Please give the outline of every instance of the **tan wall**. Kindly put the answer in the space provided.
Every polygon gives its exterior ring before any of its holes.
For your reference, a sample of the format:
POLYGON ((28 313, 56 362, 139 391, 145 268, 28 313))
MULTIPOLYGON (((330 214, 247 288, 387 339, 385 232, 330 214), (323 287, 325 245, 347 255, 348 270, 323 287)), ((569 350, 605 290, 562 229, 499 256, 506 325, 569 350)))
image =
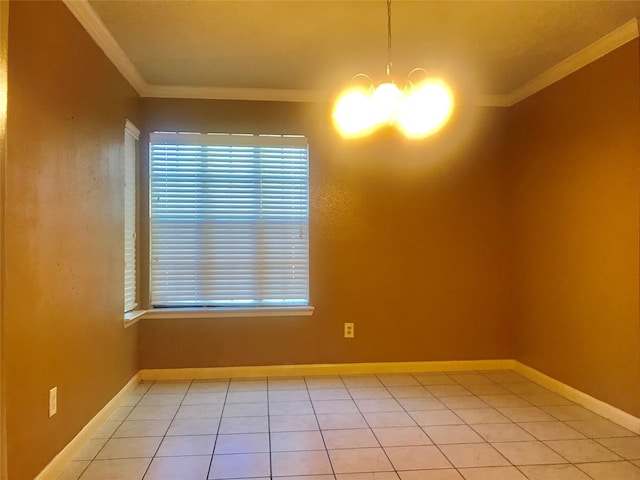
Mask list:
POLYGON ((509 131, 512 197, 511 221, 514 231, 519 308, 515 315, 518 359, 563 382, 636 415, 640 415, 640 340, 638 268, 639 226, 640 67, 637 39, 512 108, 509 131))
POLYGON ((509 293, 508 284, 509 251, 505 241, 504 186, 500 147, 503 112, 497 109, 463 111, 441 136, 421 142, 409 142, 388 131, 365 140, 345 141, 339 138, 331 125, 328 107, 299 104, 150 99, 143 99, 144 123, 147 130, 215 132, 306 134, 310 142, 310 233, 311 303, 316 309, 313 316, 297 318, 225 318, 189 320, 143 320, 140 324, 140 362, 142 368, 202 367, 240 365, 510 358, 512 341, 508 318, 509 293), (355 322, 355 340, 343 339, 343 322, 355 322))
POLYGON ((4 309, 3 359, 7 384, 8 445, 9 479, 31 480, 127 382, 138 370, 136 354, 136 328, 122 329, 123 240, 122 158, 125 116, 137 121, 138 97, 61 2, 12 2, 10 6, 9 47, 8 160, 6 172, 6 285, 4 309), (58 414, 48 419, 48 389, 58 386, 58 414))

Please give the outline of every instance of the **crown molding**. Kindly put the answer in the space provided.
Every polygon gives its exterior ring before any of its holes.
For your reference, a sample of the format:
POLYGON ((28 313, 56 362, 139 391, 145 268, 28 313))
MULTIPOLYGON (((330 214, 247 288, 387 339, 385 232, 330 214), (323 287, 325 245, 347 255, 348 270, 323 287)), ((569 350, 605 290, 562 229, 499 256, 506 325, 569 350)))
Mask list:
POLYGON ((63 0, 64 3, 71 12, 109 59, 141 97, 149 86, 146 83, 135 66, 118 44, 95 11, 91 6, 88 0, 63 0))
MULTIPOLYGON (((146 83, 135 66, 121 48, 87 0, 63 0, 64 3, 115 66, 141 97, 197 99, 236 100, 294 102, 318 102, 325 101, 331 96, 319 90, 235 88, 153 85, 146 83)), ((479 96, 476 105, 486 107, 509 107, 529 97, 640 36, 639 20, 635 17, 611 32, 532 79, 508 94, 479 96)))
POLYGON ((511 106, 529 97, 575 72, 629 42, 639 37, 639 29, 638 18, 634 18, 572 55, 521 86, 509 94, 505 96, 506 106, 511 106))
POLYGON ((296 102, 319 102, 327 97, 320 90, 272 89, 238 88, 202 87, 180 86, 148 85, 142 97, 169 98, 197 99, 234 100, 265 101, 296 102))

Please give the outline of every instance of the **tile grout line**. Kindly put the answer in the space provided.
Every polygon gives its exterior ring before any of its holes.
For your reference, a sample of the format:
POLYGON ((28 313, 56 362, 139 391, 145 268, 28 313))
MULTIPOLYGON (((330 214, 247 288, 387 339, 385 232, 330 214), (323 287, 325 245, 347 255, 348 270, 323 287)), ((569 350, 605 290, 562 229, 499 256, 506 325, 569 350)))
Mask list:
POLYGON ((305 385, 306 390, 316 423, 318 426, 318 431, 322 440, 324 446, 324 450, 328 458, 332 473, 334 479, 337 479, 337 474, 327 446, 323 431, 321 427, 315 407, 307 381, 307 376, 303 377, 305 385))
POLYGON ((231 379, 227 379, 226 383, 227 387, 225 391, 222 407, 218 424, 216 431, 213 448, 211 455, 211 459, 209 463, 209 467, 207 471, 206 480, 208 480, 211 476, 216 447, 218 443, 224 410, 226 406, 231 383, 231 379))

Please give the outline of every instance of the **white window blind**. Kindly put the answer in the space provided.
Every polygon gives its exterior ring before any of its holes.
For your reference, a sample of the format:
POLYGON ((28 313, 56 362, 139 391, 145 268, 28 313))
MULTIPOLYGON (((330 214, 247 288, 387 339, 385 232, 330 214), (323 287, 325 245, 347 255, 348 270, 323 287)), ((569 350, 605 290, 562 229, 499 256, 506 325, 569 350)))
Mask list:
POLYGON ((152 133, 150 139, 150 229, 151 257, 150 278, 151 302, 154 307, 254 307, 308 305, 308 147, 306 138, 294 136, 152 133))
POLYGON ((125 126, 124 145, 124 311, 125 313, 136 308, 137 304, 136 299, 136 189, 136 165, 139 131, 134 125, 127 121, 125 126))

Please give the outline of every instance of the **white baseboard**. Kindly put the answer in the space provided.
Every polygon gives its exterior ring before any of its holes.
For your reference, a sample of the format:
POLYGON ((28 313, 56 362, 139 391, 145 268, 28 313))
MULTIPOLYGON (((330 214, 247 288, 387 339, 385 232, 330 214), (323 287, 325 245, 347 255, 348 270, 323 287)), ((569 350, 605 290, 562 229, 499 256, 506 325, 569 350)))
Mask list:
POLYGON ((543 373, 517 361, 513 361, 513 370, 531 380, 552 391, 557 393, 578 404, 620 425, 637 434, 640 434, 640 419, 611 405, 559 381, 543 373))
POLYGON ((362 363, 323 364, 280 365, 225 367, 164 369, 144 369, 139 372, 142 381, 158 381, 227 378, 237 378, 279 376, 332 375, 367 374, 376 373, 398 373, 421 372, 450 371, 503 370, 513 369, 514 360, 465 360, 459 361, 394 362, 362 363))
POLYGON ((136 387, 140 381, 139 374, 136 374, 89 422, 71 441, 63 450, 59 452, 34 480, 51 480, 56 478, 87 442, 115 411, 125 397, 129 395, 136 387))

